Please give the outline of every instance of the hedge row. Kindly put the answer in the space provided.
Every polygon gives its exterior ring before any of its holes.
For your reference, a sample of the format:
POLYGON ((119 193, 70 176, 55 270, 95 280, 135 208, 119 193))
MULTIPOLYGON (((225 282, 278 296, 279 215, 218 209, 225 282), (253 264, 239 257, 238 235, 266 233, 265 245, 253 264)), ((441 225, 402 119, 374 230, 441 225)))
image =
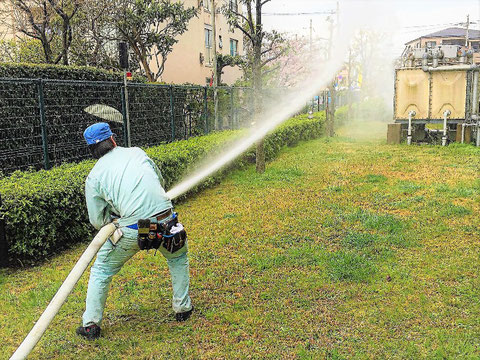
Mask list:
MULTIPOLYGON (((123 81, 123 72, 115 72, 91 67, 81 66, 70 66, 46 64, 11 63, 0 63, 0 78, 39 78, 46 79, 69 80, 102 81, 123 81)), ((145 82, 145 77, 134 75, 135 81, 145 82)))
MULTIPOLYGON (((18 171, 7 177, 0 180, 0 191, 3 203, 2 210, 6 223, 7 254, 3 254, 3 262, 12 265, 36 263, 73 244, 91 239, 93 234, 93 227, 89 224, 84 196, 84 181, 95 162, 91 159, 77 164, 67 164, 47 171, 29 172, 18 171)), ((146 149, 147 153, 160 167, 167 183, 167 189, 184 176, 189 168, 208 153, 215 151, 220 152, 227 143, 242 135, 243 130, 212 133, 208 135, 146 149)), ((323 114, 318 114, 312 119, 301 116, 291 119, 267 136, 265 143, 267 160, 275 157, 284 145, 292 146, 301 140, 312 139, 322 135, 324 119, 323 114)), ((255 158, 252 149, 229 167, 239 166, 255 158)), ((219 179, 225 171, 206 181, 203 186, 219 179)))

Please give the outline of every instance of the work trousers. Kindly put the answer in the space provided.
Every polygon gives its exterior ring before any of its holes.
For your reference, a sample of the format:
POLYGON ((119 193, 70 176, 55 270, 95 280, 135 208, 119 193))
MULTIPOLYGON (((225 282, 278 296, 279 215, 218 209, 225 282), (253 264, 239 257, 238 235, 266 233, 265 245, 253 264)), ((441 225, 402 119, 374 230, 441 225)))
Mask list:
MULTIPOLYGON (((136 254, 139 250, 137 239, 132 237, 128 237, 124 235, 115 245, 109 240, 104 244, 97 255, 96 260, 91 268, 86 301, 86 309, 83 315, 83 326, 88 326, 94 324, 101 325, 105 305, 110 285, 112 278, 132 256, 136 254)), ((166 259, 170 271, 173 291, 173 299, 172 304, 173 310, 177 313, 189 311, 192 307, 189 295, 189 263, 187 254, 188 246, 187 241, 184 246, 176 252, 172 254, 161 246, 159 250, 166 259)))

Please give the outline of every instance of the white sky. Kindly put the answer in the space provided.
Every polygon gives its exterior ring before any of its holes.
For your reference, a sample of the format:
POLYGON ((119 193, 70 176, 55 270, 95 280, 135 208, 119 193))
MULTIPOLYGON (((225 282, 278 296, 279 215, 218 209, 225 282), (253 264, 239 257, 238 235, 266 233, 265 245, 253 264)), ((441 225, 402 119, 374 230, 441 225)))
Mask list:
MULTIPOLYGON (((478 20, 480 16, 480 0, 348 0, 339 0, 340 12, 353 4, 362 6, 365 10, 364 14, 359 14, 359 18, 367 25, 378 22, 377 28, 391 34, 392 49, 387 49, 396 53, 391 55, 400 56, 405 42, 442 29, 457 26, 453 24, 465 22, 469 13, 471 22, 476 22, 469 28, 479 29, 478 20)), ((313 19, 314 37, 328 38, 329 33, 326 20, 328 15, 306 15, 284 16, 273 15, 269 16, 265 14, 263 18, 266 29, 273 29, 308 36, 310 20, 313 19)), ((264 13, 287 13, 320 12, 336 10, 337 1, 333 0, 273 0, 264 6, 264 13)))

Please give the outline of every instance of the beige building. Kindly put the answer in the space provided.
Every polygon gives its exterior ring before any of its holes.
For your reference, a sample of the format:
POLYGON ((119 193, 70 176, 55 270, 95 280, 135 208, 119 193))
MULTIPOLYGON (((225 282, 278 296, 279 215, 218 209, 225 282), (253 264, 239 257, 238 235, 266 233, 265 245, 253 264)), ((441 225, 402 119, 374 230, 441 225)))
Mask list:
POLYGON ((16 34, 16 30, 14 26, 15 22, 14 21, 14 16, 12 6, 11 8, 10 3, 4 0, 0 0, 0 17, 1 15, 0 24, 0 40, 10 40, 14 38, 16 34))
MULTIPOLYGON (((159 81, 178 84, 187 83, 202 85, 209 83, 213 73, 213 48, 212 7, 211 0, 183 0, 185 7, 198 7, 198 16, 191 19, 189 23, 187 32, 178 38, 179 42, 174 45, 172 53, 168 55, 164 71, 159 81)), ((239 29, 231 30, 224 15, 220 13, 219 8, 225 5, 237 8, 239 0, 215 0, 217 11, 215 20, 217 35, 216 39, 217 53, 225 55, 243 55, 243 35, 239 29)), ((221 82, 230 85, 243 76, 240 67, 225 67, 221 82)), ((155 70, 157 68, 152 64, 155 70)))
MULTIPOLYGON (((182 36, 178 37, 179 42, 174 45, 173 50, 168 56, 163 73, 159 81, 178 84, 189 83, 203 85, 209 83, 213 73, 213 53, 212 0, 181 0, 185 7, 194 7, 198 9, 197 17, 192 18, 188 25, 188 29, 182 36)), ((225 17, 219 10, 222 6, 229 6, 238 9, 238 0, 215 0, 217 10, 216 21, 217 38, 216 39, 217 53, 227 55, 243 55, 243 36, 240 30, 230 28, 225 17)), ((19 34, 11 25, 13 21, 13 14, 9 2, 0 0, 0 9, 4 15, 11 13, 10 17, 6 16, 0 22, 0 39, 10 39, 19 34)), ((230 85, 241 78, 243 73, 239 67, 225 67, 221 82, 230 85)), ((151 60, 151 71, 157 72, 156 60, 151 60)))

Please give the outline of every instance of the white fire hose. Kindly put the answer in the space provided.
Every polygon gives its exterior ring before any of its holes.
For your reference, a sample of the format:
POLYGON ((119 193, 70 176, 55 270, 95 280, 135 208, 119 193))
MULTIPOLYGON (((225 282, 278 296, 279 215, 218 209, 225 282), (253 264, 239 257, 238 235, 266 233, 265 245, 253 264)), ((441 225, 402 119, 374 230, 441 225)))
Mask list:
POLYGON ((55 316, 58 312, 68 296, 94 257, 102 246, 113 233, 116 229, 115 224, 111 223, 102 227, 80 258, 41 316, 27 336, 9 360, 25 359, 33 349, 40 339, 55 316))

